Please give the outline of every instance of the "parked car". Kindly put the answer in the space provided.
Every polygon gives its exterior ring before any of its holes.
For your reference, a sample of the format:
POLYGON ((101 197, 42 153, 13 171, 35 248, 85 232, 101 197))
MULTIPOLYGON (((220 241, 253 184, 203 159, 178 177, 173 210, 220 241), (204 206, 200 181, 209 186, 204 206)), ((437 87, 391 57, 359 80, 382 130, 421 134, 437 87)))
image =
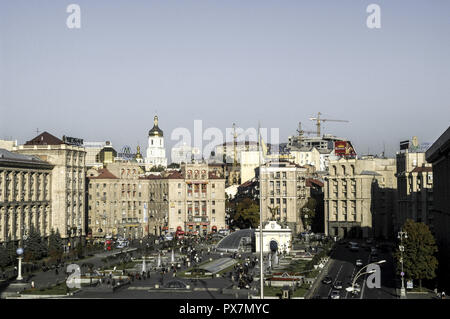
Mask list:
POLYGON ((357 267, 361 267, 363 264, 362 260, 361 259, 357 259, 355 263, 355 264, 357 267))
POLYGON ((337 290, 341 290, 342 288, 342 282, 340 281, 336 281, 333 286, 333 288, 337 290))
POLYGON ((332 278, 330 276, 326 276, 322 281, 323 284, 327 284, 327 285, 332 283, 332 278))
POLYGON ((335 290, 333 290, 330 295, 330 298, 333 299, 340 299, 340 296, 339 291, 335 290))

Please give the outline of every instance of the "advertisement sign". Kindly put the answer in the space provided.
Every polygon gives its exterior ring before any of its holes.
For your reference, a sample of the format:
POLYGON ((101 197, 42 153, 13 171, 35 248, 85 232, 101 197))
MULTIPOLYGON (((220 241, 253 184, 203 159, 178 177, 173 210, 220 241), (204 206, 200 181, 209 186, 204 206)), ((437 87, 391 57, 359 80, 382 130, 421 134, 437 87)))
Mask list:
POLYGON ((400 144, 400 150, 408 150, 409 148, 409 142, 410 144, 409 140, 405 140, 407 141, 401 141, 400 144))
POLYGON ((335 141, 335 155, 347 158, 354 158, 356 155, 356 153, 350 141, 335 141))
POLYGON ((407 287, 405 288, 409 289, 413 289, 413 281, 412 280, 408 280, 407 283, 407 287))
POLYGON ((76 138, 72 137, 68 137, 64 135, 62 139, 64 143, 68 145, 79 146, 83 146, 83 139, 76 138))

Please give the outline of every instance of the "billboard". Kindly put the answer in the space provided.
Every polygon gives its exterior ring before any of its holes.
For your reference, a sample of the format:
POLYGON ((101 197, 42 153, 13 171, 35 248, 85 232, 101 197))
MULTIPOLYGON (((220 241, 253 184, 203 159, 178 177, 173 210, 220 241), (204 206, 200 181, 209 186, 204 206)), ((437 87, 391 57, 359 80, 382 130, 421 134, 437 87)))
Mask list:
POLYGON ((409 149, 410 144, 409 140, 405 140, 407 141, 401 141, 400 144, 400 150, 405 150, 409 149))
POLYGON ((335 149, 335 155, 338 156, 348 158, 352 158, 356 157, 356 152, 350 141, 335 141, 334 145, 335 149))

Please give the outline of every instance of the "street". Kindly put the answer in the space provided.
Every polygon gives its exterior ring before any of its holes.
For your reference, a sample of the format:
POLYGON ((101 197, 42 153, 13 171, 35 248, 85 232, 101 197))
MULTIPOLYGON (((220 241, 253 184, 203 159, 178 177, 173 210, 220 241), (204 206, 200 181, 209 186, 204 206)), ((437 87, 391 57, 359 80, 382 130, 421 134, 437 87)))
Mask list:
POLYGON ((355 276, 362 267, 355 264, 357 259, 361 259, 363 267, 372 262, 369 249, 364 249, 361 245, 365 242, 361 240, 351 240, 359 244, 359 251, 351 251, 347 244, 337 243, 331 257, 331 264, 326 275, 331 277, 331 284, 325 284, 321 282, 315 293, 315 298, 329 298, 334 289, 333 286, 338 281, 342 282, 342 289, 339 290, 339 299, 388 299, 397 298, 395 287, 395 275, 392 256, 390 252, 378 250, 378 260, 385 260, 387 261, 379 265, 381 269, 381 288, 368 288, 365 280, 367 275, 362 275, 357 281, 361 287, 361 291, 356 294, 346 291, 346 287, 350 287, 355 276))

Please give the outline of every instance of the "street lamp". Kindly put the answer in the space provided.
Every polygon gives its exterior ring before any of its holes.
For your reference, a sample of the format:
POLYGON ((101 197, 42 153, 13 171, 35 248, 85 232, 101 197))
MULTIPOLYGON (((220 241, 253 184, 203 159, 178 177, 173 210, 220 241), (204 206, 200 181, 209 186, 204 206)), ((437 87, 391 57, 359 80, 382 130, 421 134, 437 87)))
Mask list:
POLYGON ((399 233, 398 231, 398 239, 400 239, 400 242, 399 249, 401 253, 401 259, 400 257, 401 267, 401 275, 402 285, 400 295, 401 298, 406 298, 406 290, 404 284, 404 277, 403 260, 403 255, 404 247, 402 243, 403 239, 403 238, 407 239, 407 232, 403 232, 401 229, 399 233))
POLYGON ((18 259, 18 273, 17 280, 19 280, 19 281, 23 280, 22 273, 22 260, 23 248, 18 248, 16 251, 17 255, 19 256, 18 259))

